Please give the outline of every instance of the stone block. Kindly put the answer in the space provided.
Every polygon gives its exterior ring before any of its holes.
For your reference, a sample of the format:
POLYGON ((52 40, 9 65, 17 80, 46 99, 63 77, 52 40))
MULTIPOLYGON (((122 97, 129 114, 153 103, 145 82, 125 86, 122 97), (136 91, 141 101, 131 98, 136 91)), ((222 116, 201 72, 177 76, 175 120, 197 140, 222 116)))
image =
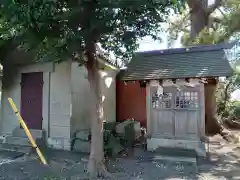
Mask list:
POLYGON ((48 147, 50 148, 64 150, 70 150, 70 139, 66 138, 50 137, 52 138, 48 138, 47 143, 48 147))
POLYGON ((151 139, 147 139, 147 147, 148 151, 155 151, 159 148, 164 147, 176 149, 182 149, 193 150, 197 153, 197 157, 198 156, 206 157, 206 153, 204 145, 199 141, 197 140, 185 140, 177 139, 179 140, 173 139, 155 138, 149 138, 151 139))
POLYGON ((10 151, 17 152, 21 152, 25 154, 31 152, 32 148, 31 146, 25 146, 15 145, 3 143, 2 145, 0 142, 0 151, 8 151, 12 152, 10 151))
POLYGON ((90 143, 88 142, 83 141, 79 139, 76 139, 73 146, 73 151, 78 152, 86 153, 90 153, 90 143))
POLYGON ((116 133, 121 135, 124 136, 125 132, 125 128, 128 124, 129 126, 129 123, 131 123, 131 121, 127 120, 125 121, 124 121, 116 125, 116 133))
POLYGON ((7 136, 6 139, 6 144, 16 145, 27 146, 31 146, 31 144, 28 138, 23 137, 19 137, 7 136))
MULTIPOLYGON (((133 122, 132 120, 127 120, 123 122, 116 125, 116 133, 120 135, 121 136, 125 136, 125 127, 129 125, 129 124, 133 122)), ((134 123, 134 127, 135 139, 138 139, 141 135, 141 127, 139 122, 135 121, 134 123)))
POLYGON ((77 131, 74 136, 74 138, 83 139, 81 140, 88 141, 90 131, 86 130, 80 130, 82 131, 77 131))

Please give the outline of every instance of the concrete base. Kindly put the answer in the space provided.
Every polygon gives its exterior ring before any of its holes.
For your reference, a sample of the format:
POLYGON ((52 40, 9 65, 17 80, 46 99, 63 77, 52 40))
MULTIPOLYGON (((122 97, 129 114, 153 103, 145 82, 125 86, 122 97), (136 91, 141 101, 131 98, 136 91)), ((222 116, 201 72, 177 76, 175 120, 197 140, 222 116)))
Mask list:
MULTIPOLYGON (((41 139, 45 139, 45 131, 43 130, 38 130, 30 129, 31 135, 35 138, 41 139)), ((17 137, 23 137, 27 138, 27 136, 24 130, 20 128, 15 128, 12 133, 12 136, 17 137)))
POLYGON ((0 142, 0 150, 3 151, 11 151, 15 152, 28 153, 30 152, 32 148, 27 138, 18 137, 14 137, 10 135, 2 135, 0 138, 1 139, 0 142))
POLYGON ((47 139, 47 144, 49 148, 57 149, 59 150, 63 150, 70 151, 71 147, 71 139, 69 138, 55 138, 51 137, 47 139))
POLYGON ((90 152, 90 148, 89 137, 90 131, 88 130, 80 130, 76 131, 73 135, 73 140, 71 146, 72 144, 71 150, 75 152, 89 153, 90 152))
POLYGON ((174 148, 180 148, 184 149, 195 150, 198 156, 206 157, 206 153, 204 144, 199 141, 195 140, 191 140, 173 139, 155 138, 149 138, 151 139, 147 139, 147 149, 150 151, 155 151, 159 148, 163 147, 174 148))
MULTIPOLYGON (((24 130, 18 127, 13 130, 12 134, 8 134, 2 135, 0 137, 0 150, 15 151, 27 153, 31 152, 32 148, 32 146, 24 130)), ((45 138, 45 132, 42 130, 34 130, 30 129, 30 131, 38 146, 40 147, 44 147, 46 143, 45 138)))
POLYGON ((7 136, 6 139, 6 144, 16 145, 27 146, 31 146, 31 144, 28 138, 22 137, 7 136))
POLYGON ((16 152, 20 152, 26 154, 30 152, 31 152, 32 148, 33 147, 28 146, 12 145, 13 144, 0 143, 0 151, 5 151, 16 152))

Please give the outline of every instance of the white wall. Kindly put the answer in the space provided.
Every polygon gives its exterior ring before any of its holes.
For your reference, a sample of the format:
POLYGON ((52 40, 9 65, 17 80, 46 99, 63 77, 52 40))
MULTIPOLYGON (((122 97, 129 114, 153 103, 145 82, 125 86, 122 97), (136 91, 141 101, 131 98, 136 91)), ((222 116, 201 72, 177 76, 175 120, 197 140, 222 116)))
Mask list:
POLYGON ((73 133, 77 130, 85 130, 89 128, 90 126, 90 120, 89 115, 90 117, 90 110, 89 112, 90 106, 89 100, 90 94, 90 87, 87 78, 87 73, 86 69, 82 66, 78 66, 78 62, 74 62, 73 64, 72 62, 71 81, 72 101, 72 110, 71 129, 71 133, 73 133))
MULTIPOLYGON (((87 77, 87 71, 85 67, 83 66, 79 66, 77 62, 73 62, 75 63, 72 63, 72 76, 71 80, 72 86, 71 85, 72 95, 72 110, 71 129, 71 133, 73 133, 77 130, 89 130, 90 128, 90 112, 91 114, 90 104, 89 100, 91 95, 90 92, 90 88, 87 77)), ((104 105, 104 116, 106 121, 116 121, 116 90, 115 77, 117 73, 117 71, 112 70, 102 71, 102 78, 101 87, 103 91, 104 105)))
POLYGON ((55 69, 53 73, 51 73, 50 78, 50 112, 49 133, 48 144, 53 147, 59 149, 66 149, 66 150, 70 149, 70 130, 71 108, 71 63, 69 62, 62 62, 64 63, 57 64, 55 65, 55 69))

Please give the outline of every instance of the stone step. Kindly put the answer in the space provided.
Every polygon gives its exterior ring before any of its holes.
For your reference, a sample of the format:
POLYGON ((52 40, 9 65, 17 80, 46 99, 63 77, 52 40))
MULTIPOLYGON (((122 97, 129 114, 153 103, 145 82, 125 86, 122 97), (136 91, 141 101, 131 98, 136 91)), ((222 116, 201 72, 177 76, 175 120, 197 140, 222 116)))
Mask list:
POLYGON ((182 162, 193 163, 195 166, 197 163, 197 162, 196 158, 190 157, 173 156, 161 155, 157 155, 152 159, 157 160, 164 160, 176 162, 182 162))
POLYGON ((5 142, 6 144, 15 145, 26 146, 30 146, 31 148, 31 144, 29 140, 27 139, 29 138, 22 137, 8 136, 7 135, 5 142))
POLYGON ((13 144, 0 143, 0 150, 3 151, 9 151, 16 152, 20 152, 26 154, 24 153, 28 153, 30 152, 32 148, 29 146, 11 145, 13 144))
MULTIPOLYGON (((6 136, 4 142, 1 143, 4 144, 20 146, 32 147, 32 146, 28 138, 22 137, 6 136)), ((36 143, 39 148, 47 148, 47 145, 45 140, 43 139, 38 138, 34 138, 34 139, 36 143)))
MULTIPOLYGON (((28 153, 32 152, 33 149, 31 144, 27 137, 14 136, 10 135, 4 135, 6 136, 2 136, 2 138, 0 140, 0 151, 11 151, 24 153, 28 153)), ((44 148, 46 148, 46 143, 44 139, 40 138, 34 138, 38 146, 39 147, 43 149, 44 148)), ((37 136, 40 134, 34 134, 37 136)), ((18 131, 21 133, 22 133, 22 131, 18 131)))
POLYGON ((157 154, 161 156, 164 156, 169 157, 167 156, 175 157, 184 157, 195 158, 196 160, 197 155, 194 149, 186 149, 175 147, 176 148, 166 147, 159 147, 156 151, 157 154))
MULTIPOLYGON (((30 129, 30 131, 33 137, 36 138, 41 139, 45 138, 45 134, 44 130, 40 130, 30 129)), ((17 128, 12 131, 12 136, 17 137, 22 137, 27 138, 27 136, 24 130, 20 128, 17 128)))
POLYGON ((197 159, 193 157, 189 157, 173 156, 162 155, 158 155, 153 158, 154 161, 158 161, 162 162, 164 161, 170 163, 174 163, 176 166, 176 170, 181 171, 185 170, 184 169, 184 164, 186 167, 187 163, 189 167, 190 165, 194 170, 196 174, 198 171, 197 163, 197 159))

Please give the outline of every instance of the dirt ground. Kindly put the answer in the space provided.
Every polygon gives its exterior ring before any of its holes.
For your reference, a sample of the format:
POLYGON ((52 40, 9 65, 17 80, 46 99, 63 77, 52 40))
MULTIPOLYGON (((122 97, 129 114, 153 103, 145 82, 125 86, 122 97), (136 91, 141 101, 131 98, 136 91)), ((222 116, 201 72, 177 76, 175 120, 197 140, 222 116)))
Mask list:
MULTIPOLYGON (((108 169, 113 175, 114 179, 121 180, 129 179, 130 180, 240 180, 240 145, 231 143, 228 143, 219 136, 215 136, 211 138, 210 152, 208 159, 197 159, 197 166, 191 163, 183 162, 175 162, 163 160, 153 160, 153 154, 146 152, 141 152, 130 158, 118 158, 110 160, 107 165, 108 169)), ((0 152, 1 165, 0 166, 0 180, 39 180, 37 179, 46 180, 71 180, 86 179, 86 175, 87 155, 77 153, 73 153, 58 151, 53 151, 46 156, 50 165, 47 167, 40 164, 36 156, 25 157, 21 157, 14 160, 12 154, 0 152)))

